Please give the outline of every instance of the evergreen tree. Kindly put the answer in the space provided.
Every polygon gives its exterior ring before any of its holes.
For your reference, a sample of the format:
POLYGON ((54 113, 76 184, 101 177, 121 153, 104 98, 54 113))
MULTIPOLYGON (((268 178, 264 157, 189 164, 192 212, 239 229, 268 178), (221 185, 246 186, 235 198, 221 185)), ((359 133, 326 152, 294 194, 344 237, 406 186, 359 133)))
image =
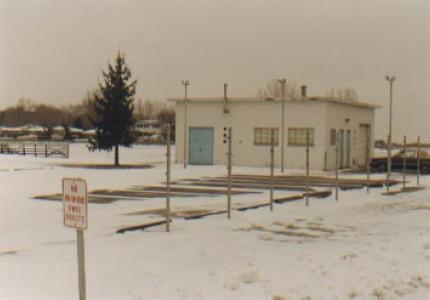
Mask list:
POLYGON ((99 92, 94 94, 94 106, 95 116, 91 121, 96 130, 96 134, 95 139, 90 140, 90 149, 94 151, 95 149, 110 151, 114 148, 115 154, 115 166, 119 166, 119 145, 130 147, 134 140, 134 120, 133 116, 134 106, 133 104, 137 80, 131 80, 131 73, 125 62, 125 56, 119 52, 115 60, 115 66, 108 62, 108 72, 103 71, 104 82, 99 84, 99 92))

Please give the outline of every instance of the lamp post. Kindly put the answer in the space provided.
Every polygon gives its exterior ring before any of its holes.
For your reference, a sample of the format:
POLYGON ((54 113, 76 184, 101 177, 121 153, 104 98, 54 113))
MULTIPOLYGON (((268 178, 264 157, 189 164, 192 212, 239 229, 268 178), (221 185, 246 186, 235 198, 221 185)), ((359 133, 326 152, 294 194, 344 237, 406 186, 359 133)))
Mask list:
POLYGON ((184 108, 184 150, 183 148, 184 154, 184 170, 187 166, 187 106, 188 98, 187 94, 188 90, 189 80, 182 80, 181 82, 185 89, 184 108))
POLYGON ((285 137, 284 131, 285 115, 284 117, 285 111, 284 113, 285 105, 285 93, 286 79, 279 79, 277 80, 281 85, 281 92, 282 102, 282 106, 281 111, 282 109, 281 116, 281 171, 283 174, 284 170, 284 135, 285 137))
MULTIPOLYGON (((386 76, 385 78, 389 83, 390 87, 389 96, 389 124, 388 145, 388 151, 387 172, 387 181, 389 180, 391 176, 391 157, 392 137, 392 112, 393 92, 393 84, 395 80, 395 76, 386 76)), ((387 182, 387 191, 389 191, 389 183, 387 182)))

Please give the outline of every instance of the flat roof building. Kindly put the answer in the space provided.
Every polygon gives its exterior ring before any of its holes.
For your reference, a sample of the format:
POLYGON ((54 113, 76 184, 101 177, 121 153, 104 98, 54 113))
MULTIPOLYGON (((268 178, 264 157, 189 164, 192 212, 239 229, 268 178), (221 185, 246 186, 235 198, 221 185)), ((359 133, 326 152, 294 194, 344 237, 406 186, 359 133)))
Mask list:
POLYGON ((174 98, 168 100, 176 103, 176 162, 183 163, 185 158, 189 164, 206 165, 226 163, 227 146, 224 142, 224 135, 228 127, 232 127, 232 157, 233 165, 242 166, 269 166, 270 158, 269 150, 271 128, 275 133, 275 166, 281 167, 282 134, 284 137, 284 168, 303 169, 305 165, 306 135, 309 135, 310 145, 310 168, 317 170, 330 170, 336 167, 336 134, 339 133, 339 168, 348 168, 364 166, 369 153, 373 153, 375 110, 378 106, 369 103, 354 101, 344 101, 337 99, 322 97, 305 97, 294 99, 285 99, 283 112, 281 99, 262 99, 253 97, 233 98, 219 97, 221 98, 174 98), (284 114, 284 127, 282 131, 282 114, 284 114))

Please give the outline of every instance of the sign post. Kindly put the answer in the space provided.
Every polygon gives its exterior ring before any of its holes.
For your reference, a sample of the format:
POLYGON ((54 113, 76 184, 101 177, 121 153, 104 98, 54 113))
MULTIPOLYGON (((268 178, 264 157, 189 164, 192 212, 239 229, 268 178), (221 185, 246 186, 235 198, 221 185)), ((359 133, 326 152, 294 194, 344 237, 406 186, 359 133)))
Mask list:
POLYGON ((88 204, 87 189, 86 181, 80 178, 62 178, 63 204, 63 222, 66 227, 75 228, 77 232, 77 252, 78 258, 79 300, 86 300, 86 290, 85 267, 84 235, 83 231, 87 229, 88 223, 88 212, 87 208, 88 204))

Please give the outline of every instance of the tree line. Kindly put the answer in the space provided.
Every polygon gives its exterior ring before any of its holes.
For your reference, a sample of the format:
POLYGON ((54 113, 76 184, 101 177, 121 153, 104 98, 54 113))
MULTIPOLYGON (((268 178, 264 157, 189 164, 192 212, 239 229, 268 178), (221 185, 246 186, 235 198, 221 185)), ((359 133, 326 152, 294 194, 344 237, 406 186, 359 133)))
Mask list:
MULTIPOLYGON (((58 126, 79 128, 85 130, 93 129, 94 127, 91 121, 95 117, 94 104, 94 95, 98 91, 96 90, 90 92, 78 103, 60 106, 42 103, 26 98, 19 99, 16 104, 0 111, 0 125, 14 127, 30 124, 34 124, 44 127, 47 133, 52 132, 53 127, 58 126)), ((175 118, 174 106, 163 101, 157 101, 149 99, 143 100, 138 98, 135 102, 134 117, 135 121, 144 120, 158 120, 162 123, 173 122, 175 118)))

